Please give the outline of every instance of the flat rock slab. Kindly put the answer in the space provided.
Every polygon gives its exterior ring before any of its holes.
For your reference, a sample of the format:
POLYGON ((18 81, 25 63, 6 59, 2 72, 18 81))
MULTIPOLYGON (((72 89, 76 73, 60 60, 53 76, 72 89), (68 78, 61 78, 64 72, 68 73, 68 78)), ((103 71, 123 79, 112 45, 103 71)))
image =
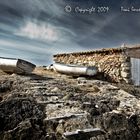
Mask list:
POLYGON ((90 137, 98 137, 96 136, 105 134, 105 132, 99 128, 92 128, 90 129, 78 130, 71 132, 66 132, 63 134, 67 139, 71 139, 75 138, 73 139, 80 138, 81 137, 90 139, 90 137))

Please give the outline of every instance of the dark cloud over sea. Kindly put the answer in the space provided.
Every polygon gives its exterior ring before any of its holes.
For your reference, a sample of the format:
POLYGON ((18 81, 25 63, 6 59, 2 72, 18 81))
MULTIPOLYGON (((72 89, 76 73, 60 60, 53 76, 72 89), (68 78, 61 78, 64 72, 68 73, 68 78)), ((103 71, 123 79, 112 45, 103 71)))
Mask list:
POLYGON ((140 43, 139 37, 140 35, 140 11, 123 12, 121 8, 129 9, 133 8, 139 10, 140 6, 139 0, 118 0, 120 1, 112 0, 48 0, 0 0, 0 56, 11 57, 16 57, 28 60, 33 62, 38 65, 46 65, 52 62, 52 55, 58 53, 79 51, 83 51, 100 48, 113 47, 119 47, 122 43, 131 44, 136 44, 140 43), (77 7, 80 9, 91 9, 92 7, 96 8, 104 6, 109 8, 108 12, 102 13, 97 12, 89 14, 88 11, 85 13, 80 12, 76 13, 75 8, 77 7), (71 6, 71 11, 66 12, 65 6, 71 6))

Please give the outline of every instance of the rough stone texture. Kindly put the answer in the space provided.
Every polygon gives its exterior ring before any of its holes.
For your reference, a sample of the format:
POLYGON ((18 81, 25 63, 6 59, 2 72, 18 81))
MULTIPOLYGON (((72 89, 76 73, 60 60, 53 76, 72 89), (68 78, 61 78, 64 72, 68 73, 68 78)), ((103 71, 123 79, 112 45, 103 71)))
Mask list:
MULTIPOLYGON (((0 104, 0 139, 3 140, 14 140, 12 139, 20 140, 18 139, 23 140, 25 139, 28 140, 45 139, 45 137, 46 133, 44 128, 43 127, 43 120, 45 116, 44 111, 43 113, 44 107, 41 105, 37 104, 37 102, 31 97, 25 97, 25 98, 18 96, 14 98, 14 96, 7 96, 6 101, 2 100, 0 104)), ((12 82, 3 82, 2 87, 3 87, 0 93, 7 92, 7 88, 8 90, 12 90, 12 83, 10 87, 9 84, 10 83, 12 82)), ((3 96, 5 96, 4 93, 3 96)))
POLYGON ((103 77, 109 81, 114 82, 123 82, 123 81, 127 83, 131 83, 131 67, 130 58, 125 55, 124 53, 120 52, 116 53, 107 54, 103 53, 96 53, 78 54, 79 53, 60 55, 55 55, 54 57, 54 61, 66 64, 74 64, 90 66, 94 66, 98 67, 99 73, 100 76, 102 72, 102 77, 100 78, 104 78, 103 77))
POLYGON ((0 93, 5 92, 9 90, 10 90, 12 83, 11 81, 0 81, 0 93))
POLYGON ((75 78, 69 77, 52 72, 51 74, 46 72, 44 77, 32 75, 28 76, 23 76, 13 75, 9 76, 1 77, 1 83, 9 87, 8 90, 2 91, 0 93, 1 97, 0 108, 0 140, 59 140, 118 140, 140 140, 140 90, 134 88, 130 91, 128 87, 131 87, 131 85, 123 85, 127 90, 127 92, 122 89, 120 85, 116 84, 112 84, 104 81, 85 78, 75 78), (91 130, 95 128, 99 128, 105 133, 93 136, 91 133, 86 134, 82 133, 87 130, 91 130), (64 136, 68 132, 79 132, 78 136, 68 139, 64 136), (7 78, 9 82, 5 82, 7 78))
POLYGON ((23 120, 28 119, 26 118, 42 119, 43 117, 43 110, 40 106, 36 105, 37 104, 33 101, 29 99, 25 98, 26 99, 22 98, 24 99, 20 98, 22 99, 13 99, 5 102, 0 103, 0 115, 1 113, 0 120, 1 124, 0 126, 0 130, 8 130, 12 129, 17 126, 17 124, 23 120))
POLYGON ((8 131, 4 131, 6 132, 0 134, 0 139, 3 140, 26 140, 24 139, 29 140, 36 140, 40 139, 42 140, 46 140, 45 136, 46 134, 45 130, 42 129, 40 125, 40 122, 35 121, 35 122, 32 120, 27 119, 22 121, 13 129, 8 131))

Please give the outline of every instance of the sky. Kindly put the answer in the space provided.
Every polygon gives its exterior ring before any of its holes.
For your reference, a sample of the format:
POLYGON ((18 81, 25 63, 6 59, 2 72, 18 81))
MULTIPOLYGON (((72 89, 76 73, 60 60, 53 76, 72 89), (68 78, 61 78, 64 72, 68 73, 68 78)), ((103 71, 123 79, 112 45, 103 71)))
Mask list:
POLYGON ((120 47, 123 43, 128 44, 140 44, 140 4, 139 0, 73 0, 0 0, 0 57, 6 57, 19 58, 27 60, 37 65, 48 65, 53 63, 53 54, 75 52, 87 51, 95 49, 105 48, 120 47), (105 12, 99 11, 101 7, 105 7, 105 12), (90 11, 94 9, 95 7, 95 11, 90 11), (130 12, 126 12, 127 9, 130 12))

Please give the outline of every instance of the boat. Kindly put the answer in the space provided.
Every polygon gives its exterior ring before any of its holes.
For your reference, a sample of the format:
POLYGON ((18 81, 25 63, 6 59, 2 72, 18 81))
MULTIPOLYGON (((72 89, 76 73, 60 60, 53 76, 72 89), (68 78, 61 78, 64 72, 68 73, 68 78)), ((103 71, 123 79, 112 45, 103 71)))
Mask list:
POLYGON ((94 66, 84 66, 76 65, 66 64, 58 63, 54 63, 53 66, 54 70, 57 72, 69 75, 80 75, 89 76, 93 76, 97 74, 97 68, 94 66))
POLYGON ((37 66, 27 61, 21 59, 11 58, 0 57, 0 69, 4 71, 5 72, 10 73, 25 74, 30 74, 35 68, 37 66))

